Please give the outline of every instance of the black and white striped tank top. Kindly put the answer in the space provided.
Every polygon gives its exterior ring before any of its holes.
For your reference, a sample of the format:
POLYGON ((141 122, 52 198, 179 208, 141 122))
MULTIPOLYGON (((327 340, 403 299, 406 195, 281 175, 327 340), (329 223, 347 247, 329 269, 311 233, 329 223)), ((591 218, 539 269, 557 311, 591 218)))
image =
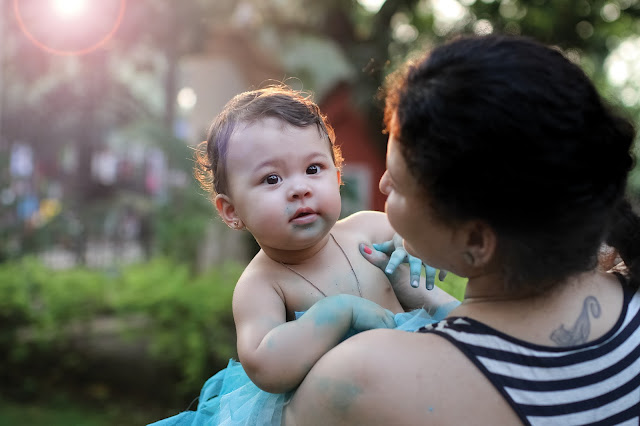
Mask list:
POLYGON ((532 344, 512 337, 472 319, 463 317, 453 317, 423 328, 419 332, 434 333, 447 339, 462 351, 483 373, 501 393, 525 424, 536 425, 580 425, 593 424, 640 425, 640 293, 625 289, 623 310, 615 326, 601 338, 583 345, 557 348, 532 344))

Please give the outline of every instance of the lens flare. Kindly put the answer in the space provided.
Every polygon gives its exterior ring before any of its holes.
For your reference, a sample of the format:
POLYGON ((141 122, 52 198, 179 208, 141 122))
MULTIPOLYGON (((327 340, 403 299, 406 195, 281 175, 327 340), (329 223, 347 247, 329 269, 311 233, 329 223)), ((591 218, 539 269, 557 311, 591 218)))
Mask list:
MULTIPOLYGON (((35 45, 46 52, 59 55, 83 55, 94 51, 102 46, 112 38, 120 25, 126 8, 126 0, 119 0, 117 13, 111 26, 97 42, 82 48, 70 49, 67 50, 53 47, 41 36, 34 35, 34 29, 37 35, 37 28, 30 28, 24 20, 19 0, 13 0, 13 5, 14 13, 19 27, 25 36, 35 45)), ((91 13, 89 0, 53 0, 50 4, 60 20, 65 20, 73 18, 78 19, 84 19, 91 13)))
POLYGON ((87 0, 53 0, 52 5, 55 12, 61 17, 67 19, 77 18, 82 16, 88 9, 87 4, 87 0))

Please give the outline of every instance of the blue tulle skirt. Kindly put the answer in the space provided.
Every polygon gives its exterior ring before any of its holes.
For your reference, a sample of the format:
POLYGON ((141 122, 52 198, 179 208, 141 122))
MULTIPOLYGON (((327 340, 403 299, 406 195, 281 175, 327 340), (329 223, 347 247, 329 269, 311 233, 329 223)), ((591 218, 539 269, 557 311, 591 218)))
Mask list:
MULTIPOLYGON (((272 426, 280 425, 284 406, 292 393, 282 394, 274 394, 261 390, 249 379, 240 363, 232 359, 225 368, 207 380, 201 390, 197 411, 186 411, 174 416, 155 422, 151 426, 272 426)), ((429 313, 423 309, 418 309, 410 312, 395 314, 396 329, 412 332, 423 326, 437 322, 445 318, 451 310, 458 306, 459 302, 453 302, 437 308, 435 312, 429 313)), ((303 313, 297 313, 298 318, 303 313)))

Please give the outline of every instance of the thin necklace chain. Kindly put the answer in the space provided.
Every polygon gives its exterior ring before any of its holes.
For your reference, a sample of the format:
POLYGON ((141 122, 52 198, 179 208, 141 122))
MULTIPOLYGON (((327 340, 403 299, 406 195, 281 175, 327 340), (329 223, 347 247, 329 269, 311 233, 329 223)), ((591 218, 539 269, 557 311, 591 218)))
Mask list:
MULTIPOLYGON (((364 297, 362 295, 360 283, 356 273, 349 258, 346 253, 342 247, 335 238, 331 232, 330 235, 344 256, 348 263, 355 279, 356 280, 357 288, 360 297, 364 297)), ((303 275, 286 264, 282 262, 278 262, 283 266, 291 271, 303 279, 307 282, 325 297, 328 296, 312 282, 303 275)))

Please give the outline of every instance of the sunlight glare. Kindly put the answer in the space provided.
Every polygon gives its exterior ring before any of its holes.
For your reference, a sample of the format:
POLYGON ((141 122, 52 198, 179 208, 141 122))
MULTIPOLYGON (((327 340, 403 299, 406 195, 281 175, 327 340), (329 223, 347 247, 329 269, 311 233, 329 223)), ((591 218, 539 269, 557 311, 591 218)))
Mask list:
POLYGON ((466 12, 466 10, 458 1, 454 0, 436 0, 431 3, 433 3, 434 13, 437 19, 447 22, 452 22, 457 21, 463 18, 466 12))
POLYGON ((358 3, 365 8, 368 12, 373 13, 377 13, 385 2, 387 0, 358 0, 358 3))
POLYGON ((638 60, 640 57, 640 37, 632 37, 625 40, 616 48, 611 52, 605 61, 605 69, 608 81, 617 91, 621 101, 627 106, 632 107, 637 106, 640 102, 640 65, 638 60))
POLYGON ((640 56, 640 37, 625 39, 618 47, 611 52, 605 63, 605 67, 608 79, 611 84, 615 86, 623 86, 628 83, 631 79, 635 81, 640 71, 636 65, 637 61, 640 56))
POLYGON ((609 82, 615 86, 621 86, 625 84, 629 78, 629 70, 626 62, 620 59, 611 61, 607 74, 609 82))
POLYGON ((84 14, 84 13, 87 8, 87 0, 53 0, 53 7, 56 12, 60 17, 69 19, 78 17, 84 14))

